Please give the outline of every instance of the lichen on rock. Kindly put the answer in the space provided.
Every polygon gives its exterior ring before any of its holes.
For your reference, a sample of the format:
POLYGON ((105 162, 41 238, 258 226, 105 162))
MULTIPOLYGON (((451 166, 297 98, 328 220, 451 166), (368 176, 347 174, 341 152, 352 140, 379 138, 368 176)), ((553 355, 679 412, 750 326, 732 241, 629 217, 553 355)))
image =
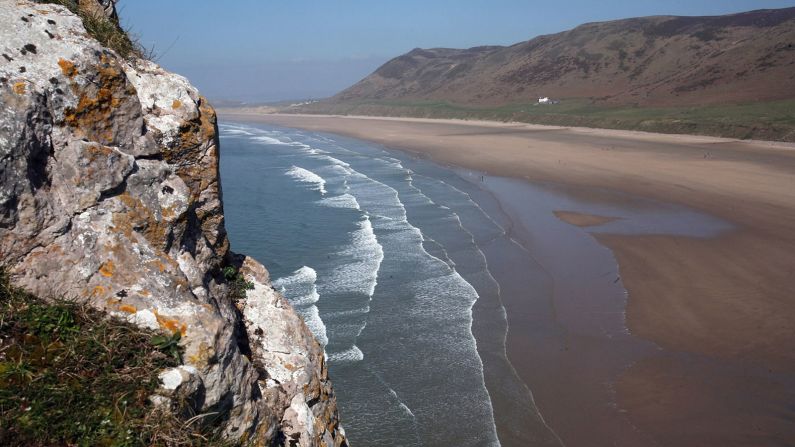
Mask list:
MULTIPOLYGON (((196 413, 215 413, 219 429, 228 439, 257 446, 280 442, 303 446, 346 446, 322 349, 289 304, 271 288, 265 268, 252 259, 231 254, 225 229, 219 172, 219 143, 214 109, 187 80, 143 59, 126 60, 89 37, 79 17, 62 6, 24 1, 0 0, 0 109, 0 264, 9 271, 14 284, 40 296, 54 296, 77 300, 144 327, 182 334, 185 364, 162 374, 164 391, 156 401, 166 405, 174 392, 190 399, 196 413), (232 262, 254 286, 245 301, 233 304, 222 268, 232 262)), ((110 1, 96 3, 113 18, 110 1)))

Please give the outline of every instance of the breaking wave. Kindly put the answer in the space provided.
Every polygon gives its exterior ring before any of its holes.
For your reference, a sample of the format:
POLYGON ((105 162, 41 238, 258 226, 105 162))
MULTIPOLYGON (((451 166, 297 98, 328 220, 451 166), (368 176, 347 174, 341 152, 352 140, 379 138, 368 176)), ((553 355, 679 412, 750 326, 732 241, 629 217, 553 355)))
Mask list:
POLYGON ((303 168, 295 166, 292 166, 285 174, 301 182, 312 184, 314 189, 320 191, 323 196, 327 193, 325 186, 326 182, 323 178, 313 172, 303 168))
POLYGON ((324 346, 329 342, 325 325, 320 317, 319 312, 315 304, 319 301, 320 296, 317 290, 317 274, 315 270, 308 266, 304 266, 294 272, 289 276, 277 279, 272 282, 273 287, 280 291, 296 309, 317 339, 320 344, 324 346))

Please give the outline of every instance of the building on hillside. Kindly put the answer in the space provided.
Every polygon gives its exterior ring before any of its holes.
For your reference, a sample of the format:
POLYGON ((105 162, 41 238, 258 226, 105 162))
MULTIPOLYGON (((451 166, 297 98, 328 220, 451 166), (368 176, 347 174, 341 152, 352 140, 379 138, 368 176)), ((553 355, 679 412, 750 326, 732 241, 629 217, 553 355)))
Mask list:
POLYGON ((548 98, 550 97, 539 97, 538 102, 537 104, 542 105, 548 105, 559 104, 560 102, 559 100, 548 98))

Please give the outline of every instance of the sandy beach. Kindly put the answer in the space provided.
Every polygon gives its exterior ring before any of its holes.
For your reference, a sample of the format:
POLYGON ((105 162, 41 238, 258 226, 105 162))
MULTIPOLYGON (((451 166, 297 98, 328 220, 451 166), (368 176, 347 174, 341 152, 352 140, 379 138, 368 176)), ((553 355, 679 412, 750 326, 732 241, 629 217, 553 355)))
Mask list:
MULTIPOLYGON (((584 202, 617 201, 639 198, 687 207, 731 223, 733 228, 717 237, 705 238, 660 234, 590 233, 612 252, 619 265, 620 277, 628 293, 625 324, 633 337, 656 348, 637 350, 606 339, 574 336, 562 351, 540 343, 518 324, 512 324, 508 342, 509 359, 532 389, 542 413, 566 445, 663 445, 667 446, 736 445, 781 445, 795 442, 795 407, 795 323, 795 145, 691 136, 489 122, 358 117, 242 114, 220 109, 222 119, 265 123, 339 134, 375 142, 442 163, 539 184, 551 184, 584 202), (613 352, 632 350, 633 365, 616 370, 609 360, 613 352), (528 353, 543 355, 555 364, 538 365, 528 353), (616 414, 599 410, 610 405, 616 414)), ((617 218, 561 208, 553 214, 584 232, 617 218)), ((521 322, 522 302, 505 303, 515 322, 521 322)))

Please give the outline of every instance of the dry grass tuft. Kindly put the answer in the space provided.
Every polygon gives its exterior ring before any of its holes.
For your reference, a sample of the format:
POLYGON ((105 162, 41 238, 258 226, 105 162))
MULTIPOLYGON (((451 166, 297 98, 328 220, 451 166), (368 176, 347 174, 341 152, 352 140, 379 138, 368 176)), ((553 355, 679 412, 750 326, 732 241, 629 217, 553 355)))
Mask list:
POLYGON ((136 57, 141 58, 151 58, 149 52, 135 39, 131 38, 131 34, 122 28, 117 21, 109 19, 103 15, 90 11, 85 8, 81 7, 78 0, 36 0, 40 3, 48 3, 61 5, 67 8, 81 18, 84 26, 89 34, 96 39, 104 46, 113 50, 123 58, 128 59, 136 57))

